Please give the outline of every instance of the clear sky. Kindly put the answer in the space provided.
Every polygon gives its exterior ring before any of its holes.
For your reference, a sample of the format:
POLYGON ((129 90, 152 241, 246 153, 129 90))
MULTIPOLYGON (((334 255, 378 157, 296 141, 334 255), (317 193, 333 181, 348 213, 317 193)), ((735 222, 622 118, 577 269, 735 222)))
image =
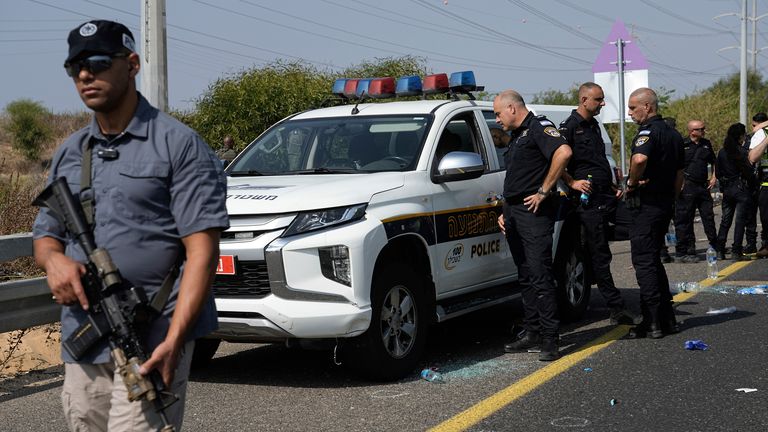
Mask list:
MULTIPOLYGON (((738 16, 726 16, 713 20, 717 15, 741 12, 741 0, 304 0, 167 0, 169 103, 174 109, 190 109, 212 81, 250 67, 259 66, 277 59, 302 59, 322 69, 336 70, 368 60, 409 54, 424 58, 429 69, 437 73, 474 69, 478 83, 493 93, 512 87, 528 98, 547 89, 566 90, 573 84, 593 79, 591 67, 615 20, 622 19, 649 62, 649 85, 675 91, 673 97, 687 95, 739 70, 739 49, 718 50, 739 45, 740 31, 738 16)), ((0 108, 20 97, 39 101, 54 111, 80 111, 84 108, 62 66, 67 50, 66 38, 69 31, 88 19, 111 19, 128 25, 140 45, 140 0, 0 0, 0 53, 4 66, 0 81, 0 108)), ((768 46, 768 18, 758 21, 757 49, 768 46)), ((757 16, 768 12, 768 0, 757 0, 757 16)), ((766 64, 767 50, 758 54, 758 71, 766 64)))

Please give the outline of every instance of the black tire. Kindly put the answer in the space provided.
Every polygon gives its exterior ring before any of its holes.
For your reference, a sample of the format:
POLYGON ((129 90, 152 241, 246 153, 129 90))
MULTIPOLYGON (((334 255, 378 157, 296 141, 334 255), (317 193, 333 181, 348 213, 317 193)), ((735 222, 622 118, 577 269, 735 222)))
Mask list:
POLYGON ((558 302, 560 317, 563 321, 575 321, 583 318, 589 305, 591 290, 591 278, 589 267, 579 235, 579 225, 572 225, 563 228, 554 264, 554 270, 558 294, 558 302))
POLYGON ((372 319, 368 330, 354 341, 353 348, 354 354, 351 366, 364 377, 376 380, 387 381, 401 378, 414 370, 424 350, 431 316, 430 307, 433 303, 427 298, 423 280, 404 263, 386 264, 376 272, 372 286, 372 319))
POLYGON ((195 346, 192 358, 191 368, 196 369, 209 365, 219 346, 221 341, 220 339, 216 339, 200 338, 195 341, 195 346))

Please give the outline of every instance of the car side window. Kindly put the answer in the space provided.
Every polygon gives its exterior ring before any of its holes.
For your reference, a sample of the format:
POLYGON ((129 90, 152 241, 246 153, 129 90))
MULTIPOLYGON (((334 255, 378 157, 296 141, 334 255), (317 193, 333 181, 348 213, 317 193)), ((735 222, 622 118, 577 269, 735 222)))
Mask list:
POLYGON ((491 111, 483 111, 483 115, 486 123, 490 131, 493 141, 493 145, 496 152, 499 165, 502 171, 505 169, 505 162, 504 155, 507 150, 510 133, 505 131, 496 123, 495 114, 491 111))
POLYGON ((465 112, 451 118, 447 125, 442 132, 438 141, 433 160, 433 172, 437 173, 437 168, 441 159, 449 153, 454 151, 469 152, 480 154, 483 160, 487 170, 489 165, 484 150, 481 140, 479 130, 477 126, 472 112, 465 112))

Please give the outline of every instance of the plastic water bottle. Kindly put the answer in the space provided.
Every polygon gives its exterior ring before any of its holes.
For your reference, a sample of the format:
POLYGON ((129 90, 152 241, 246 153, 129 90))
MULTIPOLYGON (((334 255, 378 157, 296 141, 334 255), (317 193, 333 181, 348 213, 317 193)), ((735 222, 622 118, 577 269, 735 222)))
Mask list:
POLYGON ((676 246, 677 242, 674 223, 672 220, 669 225, 669 227, 668 231, 665 235, 665 245, 668 247, 672 247, 676 246))
POLYGON ((439 383, 443 383, 444 381, 442 374, 433 369, 429 368, 426 368, 422 370, 420 375, 422 379, 431 382, 439 383))
MULTIPOLYGON (((580 201, 582 205, 587 205, 589 201, 590 194, 585 192, 582 192, 580 196, 580 201)), ((592 181, 592 177, 593 176, 589 175, 587 176, 587 180, 591 185, 592 181)))
POLYGON ((706 252, 707 270, 708 278, 713 280, 717 279, 718 275, 717 254, 714 248, 711 245, 706 252))

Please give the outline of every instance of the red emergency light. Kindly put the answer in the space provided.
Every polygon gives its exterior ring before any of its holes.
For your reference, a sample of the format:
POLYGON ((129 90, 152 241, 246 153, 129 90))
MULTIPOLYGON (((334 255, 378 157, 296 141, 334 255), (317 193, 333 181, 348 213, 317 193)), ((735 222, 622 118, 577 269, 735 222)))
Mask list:
POLYGON ((446 93, 449 88, 449 82, 447 74, 442 73, 440 74, 427 75, 423 79, 423 83, 422 90, 424 94, 429 94, 446 93))
POLYGON ((371 80, 368 89, 368 96, 378 99, 381 98, 389 98, 395 96, 395 81, 393 77, 385 77, 383 78, 376 78, 371 80))
POLYGON ((347 98, 352 98, 356 97, 356 92, 359 79, 348 79, 345 84, 344 87, 344 96, 349 97, 347 98))

